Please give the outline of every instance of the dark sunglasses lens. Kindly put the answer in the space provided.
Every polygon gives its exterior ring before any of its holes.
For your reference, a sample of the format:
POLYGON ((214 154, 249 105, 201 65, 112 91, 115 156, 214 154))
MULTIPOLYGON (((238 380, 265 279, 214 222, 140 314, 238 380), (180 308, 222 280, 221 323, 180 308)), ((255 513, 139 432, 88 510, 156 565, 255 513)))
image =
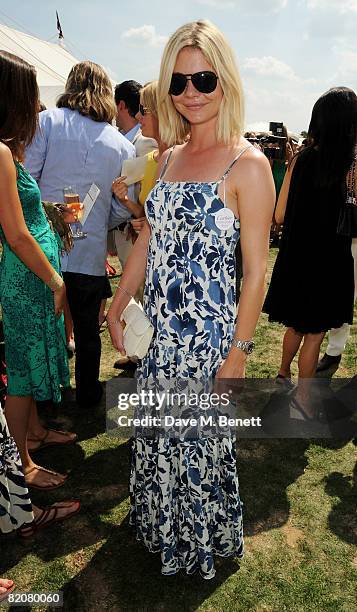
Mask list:
POLYGON ((172 76, 169 92, 172 95, 178 95, 182 94, 186 87, 187 81, 186 75, 178 73, 174 73, 172 76))
POLYGON ((192 75, 191 79, 194 86, 199 92, 204 93, 212 93, 216 89, 218 77, 215 73, 208 71, 197 73, 192 75))

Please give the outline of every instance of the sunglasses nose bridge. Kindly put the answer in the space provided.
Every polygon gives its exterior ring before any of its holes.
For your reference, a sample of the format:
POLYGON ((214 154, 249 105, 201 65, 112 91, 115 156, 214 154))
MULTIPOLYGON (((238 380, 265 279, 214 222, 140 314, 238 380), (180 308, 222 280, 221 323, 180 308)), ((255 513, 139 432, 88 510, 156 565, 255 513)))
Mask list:
POLYGON ((186 82, 185 93, 187 94, 196 95, 201 92, 195 87, 195 86, 192 80, 192 75, 188 75, 187 77, 186 75, 187 80, 186 82))

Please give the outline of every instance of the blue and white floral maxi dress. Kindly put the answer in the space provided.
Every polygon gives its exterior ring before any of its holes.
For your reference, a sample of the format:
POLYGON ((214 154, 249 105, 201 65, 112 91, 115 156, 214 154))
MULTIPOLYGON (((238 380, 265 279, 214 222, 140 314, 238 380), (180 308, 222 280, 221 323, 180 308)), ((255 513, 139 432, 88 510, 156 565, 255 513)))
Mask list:
MULTIPOLYGON (((138 371, 139 383, 148 379, 209 379, 213 377, 228 353, 234 333, 236 312, 235 299, 235 249, 239 236, 239 220, 235 218, 230 228, 221 231, 216 224, 216 213, 226 207, 218 195, 218 184, 226 178, 237 157, 219 181, 210 183, 157 181, 146 202, 146 215, 151 228, 151 237, 149 241, 144 300, 144 310, 154 326, 155 332, 152 344, 138 371)), ((214 555, 243 557, 242 513, 236 468, 236 451, 233 437, 171 440, 164 436, 154 439, 138 436, 134 439, 130 482, 131 506, 130 523, 136 527, 137 539, 143 542, 151 552, 160 552, 164 576, 174 574, 183 568, 188 575, 198 570, 204 578, 209 579, 215 576, 214 555)))

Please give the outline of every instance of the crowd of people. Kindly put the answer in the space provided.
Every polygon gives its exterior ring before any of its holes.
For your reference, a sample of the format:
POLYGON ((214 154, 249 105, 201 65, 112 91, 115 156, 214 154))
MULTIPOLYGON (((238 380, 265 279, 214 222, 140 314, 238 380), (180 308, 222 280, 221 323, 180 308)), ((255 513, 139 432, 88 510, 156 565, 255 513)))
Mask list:
MULTIPOLYGON (((357 173, 357 94, 343 86, 322 94, 313 109, 307 140, 299 150, 285 131, 285 152, 278 164, 267 158, 253 134, 244 135, 243 89, 232 50, 222 33, 207 20, 185 24, 172 35, 164 50, 158 80, 143 85, 125 80, 113 90, 109 78, 99 65, 86 61, 73 66, 56 108, 40 112, 35 70, 22 59, 0 50, 0 229, 3 248, 0 285, 6 353, 7 389, 5 412, 0 411, 0 528, 4 533, 16 528, 21 537, 29 537, 48 524, 69 518, 80 510, 80 501, 72 500, 40 509, 30 504, 29 488, 48 491, 63 485, 67 477, 38 465, 32 457, 40 447, 76 443, 77 434, 47 429, 39 419, 36 403, 42 400, 60 401, 62 388, 69 386, 67 345, 74 340, 76 402, 85 410, 100 403, 104 391, 98 377, 101 355, 100 326, 105 318, 114 347, 122 354, 114 366, 136 368, 139 383, 149 379, 233 379, 245 377, 246 360, 254 349, 254 333, 262 308, 272 320, 286 325, 278 383, 292 387, 290 364, 299 350, 299 380, 293 400, 304 417, 312 418, 313 410, 304 382, 342 353, 353 317, 357 265, 356 234, 336 230, 357 173), (42 200, 62 203, 64 190, 70 187, 82 202, 92 200, 81 231, 68 252, 45 215, 42 200), (121 314, 133 298, 143 298, 144 311, 153 328, 153 339, 143 360, 132 362, 125 354, 121 314), (109 234, 123 271, 108 313, 104 314, 105 300, 112 295, 106 272, 109 234), (265 280, 272 223, 282 226, 280 247, 266 297, 265 280), (140 180, 131 182, 121 169, 135 159, 144 160, 140 180), (321 342, 330 329, 330 345, 318 366, 321 342)), ((132 439, 130 520, 138 537, 151 552, 160 552, 163 575, 199 571, 206 580, 215 576, 214 555, 243 557, 242 511, 236 467, 236 446, 234 437, 189 439, 140 436, 132 439)), ((65 221, 72 223, 78 220, 69 205, 60 207, 65 221)), ((4 580, 0 582, 0 599, 15 586, 4 580)))

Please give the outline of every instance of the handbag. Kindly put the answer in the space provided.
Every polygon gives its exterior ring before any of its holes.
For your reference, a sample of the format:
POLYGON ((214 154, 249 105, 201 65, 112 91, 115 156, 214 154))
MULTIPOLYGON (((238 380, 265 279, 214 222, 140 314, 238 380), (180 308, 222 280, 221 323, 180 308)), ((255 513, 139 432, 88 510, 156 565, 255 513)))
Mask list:
POLYGON ((137 302, 132 298, 121 314, 120 321, 124 320, 125 324, 123 335, 123 342, 126 354, 129 357, 134 357, 141 359, 147 354, 154 332, 154 328, 145 314, 141 304, 137 302))
POLYGON ((355 186, 356 158, 353 162, 348 174, 347 183, 347 195, 345 204, 341 207, 337 227, 337 234, 347 237, 356 238, 357 236, 357 204, 355 186))

